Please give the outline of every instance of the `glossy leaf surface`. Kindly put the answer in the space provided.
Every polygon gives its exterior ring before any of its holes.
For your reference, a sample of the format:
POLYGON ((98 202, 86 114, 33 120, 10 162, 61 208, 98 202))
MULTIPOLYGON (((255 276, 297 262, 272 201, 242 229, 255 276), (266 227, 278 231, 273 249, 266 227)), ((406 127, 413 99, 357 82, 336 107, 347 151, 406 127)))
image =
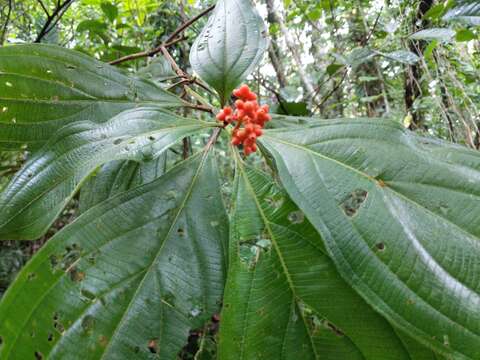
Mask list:
POLYGON ((143 105, 155 104, 156 106, 175 107, 183 105, 181 100, 149 81, 130 77, 113 67, 78 52, 51 45, 17 45, 13 46, 0 47, 0 148, 18 148, 25 144, 37 148, 51 137, 62 126, 71 123, 81 121, 105 122, 122 111, 143 105))

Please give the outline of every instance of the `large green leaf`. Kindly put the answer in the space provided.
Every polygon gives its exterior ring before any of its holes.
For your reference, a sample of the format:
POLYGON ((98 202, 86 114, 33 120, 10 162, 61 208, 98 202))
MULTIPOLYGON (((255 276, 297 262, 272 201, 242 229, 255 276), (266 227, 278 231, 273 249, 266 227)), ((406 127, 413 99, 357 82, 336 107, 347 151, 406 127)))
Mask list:
POLYGON ((80 195, 80 212, 82 213, 94 206, 120 193, 135 187, 154 181, 164 173, 166 168, 166 151, 159 158, 146 162, 142 162, 123 160, 112 161, 102 166, 100 170, 88 179, 82 188, 80 195))
POLYGON ((393 328, 345 283, 324 251, 323 244, 317 232, 286 194, 273 183, 270 177, 238 162, 234 206, 231 222, 230 260, 222 314, 219 353, 219 359, 336 359, 409 359, 409 354, 393 328))
POLYGON ((452 20, 457 20, 464 21, 471 24, 476 25, 480 25, 480 2, 477 0, 456 0, 453 7, 450 8, 444 16, 443 19, 447 21, 452 20))
POLYGON ((196 156, 179 165, 156 181, 121 194, 91 209, 51 239, 23 270, 0 304, 0 359, 32 359, 36 358, 61 359, 173 359, 186 343, 190 330, 199 328, 219 310, 224 285, 228 222, 220 194, 216 167, 213 155, 196 156))
POLYGON ((289 194, 321 234, 331 257, 340 273, 364 299, 396 326, 423 343, 443 353, 461 359, 480 359, 480 217, 480 159, 478 152, 415 136, 394 122, 375 120, 347 120, 343 121, 329 121, 309 129, 270 132, 260 141, 276 165, 282 182, 289 194))
POLYGON ((21 45, 15 46, 0 47, 0 148, 18 148, 24 144, 39 146, 46 141, 62 126, 69 123, 88 120, 96 122, 104 122, 122 111, 139 106, 153 104, 159 106, 172 107, 182 105, 182 101, 151 82, 130 77, 111 66, 77 52, 50 45, 21 45))
POLYGON ((228 98, 232 90, 244 80, 261 60, 267 48, 268 42, 266 38, 266 31, 265 24, 250 0, 218 0, 215 9, 202 33, 198 36, 191 50, 190 61, 194 71, 206 82, 216 90, 220 96, 223 104, 228 98))
POLYGON ((452 40, 455 37, 456 33, 454 30, 446 28, 432 28, 428 29, 421 30, 411 35, 409 39, 420 40, 434 40, 447 42, 452 40))
POLYGON ((125 111, 104 124, 96 124, 92 122, 80 122, 68 125, 58 131, 42 150, 35 154, 16 175, 0 195, 0 239, 35 239, 44 233, 88 176, 99 166, 107 162, 120 159, 141 161, 152 160, 161 154, 166 148, 182 138, 198 131, 216 125, 192 119, 182 118, 155 106, 125 111))

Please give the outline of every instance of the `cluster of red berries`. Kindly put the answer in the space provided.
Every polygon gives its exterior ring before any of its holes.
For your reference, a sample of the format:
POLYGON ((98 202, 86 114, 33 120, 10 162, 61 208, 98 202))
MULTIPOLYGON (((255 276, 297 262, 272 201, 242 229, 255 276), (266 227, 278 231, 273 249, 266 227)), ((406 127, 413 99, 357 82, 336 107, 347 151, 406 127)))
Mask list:
POLYGON ((245 156, 249 155, 257 150, 256 139, 262 135, 265 123, 271 120, 269 113, 269 109, 268 105, 260 106, 257 101, 257 95, 251 91, 247 85, 244 85, 234 91, 233 94, 238 99, 235 103, 235 111, 232 107, 227 106, 217 115, 217 119, 226 125, 236 123, 232 133, 232 144, 236 146, 243 145, 243 149, 245 156))

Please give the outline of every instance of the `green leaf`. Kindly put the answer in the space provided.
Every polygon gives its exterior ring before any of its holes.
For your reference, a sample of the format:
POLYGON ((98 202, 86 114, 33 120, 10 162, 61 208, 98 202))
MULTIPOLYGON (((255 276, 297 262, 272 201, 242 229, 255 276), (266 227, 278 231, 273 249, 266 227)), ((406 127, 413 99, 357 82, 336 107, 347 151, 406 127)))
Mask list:
POLYGON ((340 69, 344 68, 344 66, 343 64, 335 63, 331 63, 333 64, 328 65, 326 69, 328 75, 332 76, 336 74, 340 69))
POLYGON ((5 359, 34 359, 34 354, 45 359, 175 359, 176 355, 187 342, 189 331, 202 327, 219 309, 223 291, 226 268, 225 248, 228 235, 228 222, 220 194, 216 166, 212 153, 201 156, 195 156, 177 166, 160 179, 117 196, 91 209, 49 241, 23 270, 0 303, 0 358, 5 359))
POLYGON ((348 54, 346 59, 345 60, 347 65, 349 65, 352 69, 356 69, 357 68, 361 65, 368 62, 369 61, 374 58, 377 54, 377 53, 368 48, 364 47, 359 47, 354 49, 348 54))
POLYGON ((122 111, 143 105, 155 104, 156 106, 177 107, 183 104, 181 100, 149 81, 131 78, 113 67, 77 52, 50 45, 22 45, 14 46, 0 47, 0 148, 19 148, 25 143, 37 148, 44 143, 62 126, 69 123, 88 120, 100 123, 108 120, 122 111))
POLYGON ((80 196, 80 212, 82 213, 94 206, 120 193, 141 185, 149 183, 155 180, 165 172, 166 166, 166 152, 156 159, 146 162, 127 161, 121 160, 110 162, 102 166, 99 172, 90 177, 82 188, 80 196))
POLYGON ((261 143, 278 168, 280 178, 288 193, 322 235, 329 253, 341 275, 364 299, 398 328, 438 352, 461 359, 480 359, 480 286, 478 280, 480 276, 480 219, 477 215, 479 211, 480 159, 478 153, 465 148, 415 136, 394 122, 377 120, 345 120, 341 121, 327 121, 315 127, 288 131, 271 131, 261 138, 261 143))
POLYGON ((83 20, 77 27, 77 32, 83 32, 88 31, 97 33, 101 33, 107 30, 107 25, 104 23, 98 20, 83 20))
POLYGON ((476 0, 456 0, 454 6, 448 10, 446 14, 444 15, 443 20, 447 21, 456 20, 462 21, 474 25, 480 25, 480 3, 476 0))
POLYGON ((455 38, 457 42, 465 42, 476 39, 477 37, 471 30, 467 29, 457 30, 455 38))
POLYGON ((447 42, 451 41, 455 36, 456 32, 454 30, 445 28, 432 28, 430 29, 421 30, 411 35, 409 39, 418 40, 436 40, 440 41, 447 42))
POLYGON ((118 8, 114 4, 106 2, 104 2, 101 4, 101 8, 106 17, 108 18, 110 22, 114 22, 118 15, 118 8))
POLYGON ((432 6, 424 15, 424 19, 430 19, 434 20, 440 18, 445 11, 446 8, 445 8, 444 4, 439 4, 432 6))
POLYGON ((236 184, 234 190, 233 213, 231 218, 229 270, 221 319, 219 354, 219 360, 267 359, 410 359, 403 344, 390 324, 365 303, 343 280, 326 254, 320 236, 298 208, 278 186, 272 182, 271 177, 238 161, 236 184))
POLYGON ((268 44, 266 37, 267 31, 263 20, 250 0, 219 0, 206 26, 193 45, 190 55, 190 61, 194 71, 207 83, 217 91, 223 103, 228 99, 233 89, 243 81, 259 63, 262 59, 268 44))
POLYGON ((417 55, 412 52, 405 50, 399 50, 394 52, 386 53, 378 53, 382 56, 388 59, 409 65, 412 65, 420 61, 420 59, 417 55))
POLYGON ((35 154, 16 175, 0 195, 0 239, 36 239, 44 233, 86 179, 98 166, 113 160, 125 160, 146 161, 154 159, 171 145, 186 136, 215 125, 192 119, 181 118, 160 108, 150 107, 125 111, 103 125, 90 122, 80 122, 64 127, 47 143, 43 149, 35 154))

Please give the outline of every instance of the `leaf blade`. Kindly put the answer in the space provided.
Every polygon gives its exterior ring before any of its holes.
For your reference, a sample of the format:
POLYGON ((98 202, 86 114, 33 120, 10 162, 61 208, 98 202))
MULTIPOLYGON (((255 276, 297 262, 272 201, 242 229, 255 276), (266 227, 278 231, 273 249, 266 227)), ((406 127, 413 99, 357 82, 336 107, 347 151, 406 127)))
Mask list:
POLYGON ((160 108, 151 107, 125 111, 103 125, 90 122, 80 122, 62 128, 46 145, 42 150, 34 155, 15 176, 0 195, 0 205, 3 210, 0 216, 0 239, 33 239, 42 235, 47 229, 90 174, 100 165, 113 160, 150 160, 156 158, 167 148, 181 138, 216 125, 192 119, 181 118, 160 108))
POLYGON ((454 354, 460 358, 475 358, 479 355, 474 344, 478 343, 480 330, 474 320, 480 317, 476 304, 479 300, 477 284, 466 275, 479 272, 477 264, 472 260, 480 251, 478 243, 478 223, 458 219, 454 214, 463 214, 465 206, 475 207, 475 197, 467 198, 451 192, 439 199, 439 192, 430 193, 430 202, 425 204, 416 192, 404 193, 394 186, 397 182, 407 178, 412 185, 425 183, 431 192, 435 189, 448 189, 448 181, 456 178, 455 183, 474 194, 478 178, 478 157, 467 150, 443 144, 431 147, 429 140, 410 135, 396 123, 385 121, 332 121, 312 129, 282 132, 271 132, 261 142, 273 157, 287 191, 323 235, 330 255, 335 262, 340 273, 360 295, 391 322, 421 342, 444 354, 454 354), (369 194, 359 202, 353 202, 352 192, 359 188, 369 194), (448 162, 435 153, 432 148, 451 153, 448 162), (387 155, 392 153, 395 148, 395 161, 387 161, 387 155), (446 260, 453 253, 459 254, 452 263, 446 260), (447 212, 442 207, 441 202, 446 202, 447 212), (423 226, 416 226, 420 220, 423 226), (389 224, 384 229, 381 224, 389 224), (458 179, 457 169, 461 174, 458 179))
POLYGON ((241 83, 261 60, 267 48, 266 31, 265 24, 250 0, 219 0, 203 31, 197 38, 190 53, 190 62, 194 70, 200 77, 217 91, 223 104, 236 86, 241 83))
POLYGON ((51 45, 20 45, 1 47, 0 53, 0 147, 5 149, 18 148, 25 144, 38 148, 50 138, 60 127, 73 122, 84 121, 104 122, 121 112, 138 106, 154 104, 163 107, 178 107, 184 105, 180 99, 148 81, 129 77, 117 69, 80 53, 51 45))
POLYGON ((2 300, 0 307, 0 331, 3 341, 0 351, 3 358, 30 357, 37 351, 51 359, 118 358, 149 358, 153 351, 162 358, 173 358, 185 343, 190 330, 201 326, 218 308, 223 290, 227 228, 227 218, 217 187, 216 167, 213 155, 207 153, 202 156, 195 156, 173 169, 160 179, 117 196, 93 208, 53 238, 27 266, 2 300), (26 311, 11 311, 20 303, 26 311), (76 352, 71 351, 72 343, 76 344, 76 352), (195 226, 199 218, 204 225, 195 226), (210 226, 214 220, 217 226, 210 226), (32 339, 31 330, 36 334, 32 339))

